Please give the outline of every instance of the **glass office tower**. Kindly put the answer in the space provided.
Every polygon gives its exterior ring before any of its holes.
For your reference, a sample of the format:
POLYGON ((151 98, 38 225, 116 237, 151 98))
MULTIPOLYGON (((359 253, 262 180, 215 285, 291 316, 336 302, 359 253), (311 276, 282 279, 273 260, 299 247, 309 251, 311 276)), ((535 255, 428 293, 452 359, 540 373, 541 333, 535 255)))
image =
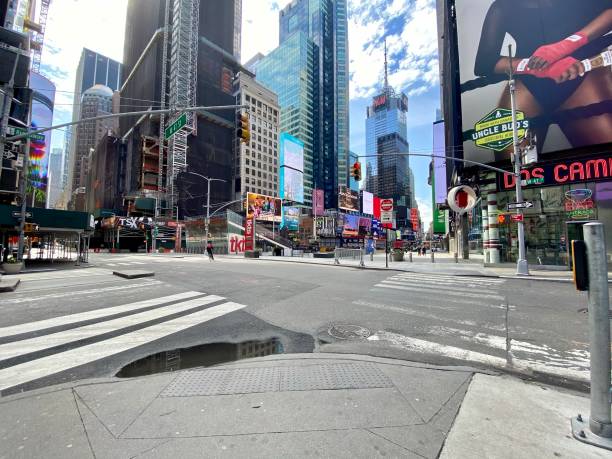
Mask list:
POLYGON ((279 18, 280 46, 298 32, 306 35, 316 46, 314 58, 317 66, 317 78, 318 92, 312 102, 317 113, 319 149, 314 150, 313 178, 315 187, 323 189, 325 193, 325 208, 337 208, 338 187, 348 185, 348 77, 347 4, 346 0, 295 0, 281 11, 279 18))
POLYGON ((256 80, 278 95, 278 103, 281 108, 280 125, 279 131, 288 133, 304 142, 304 191, 305 205, 311 205, 314 169, 314 156, 320 149, 319 113, 312 102, 319 99, 318 70, 318 62, 316 58, 318 51, 318 46, 303 33, 299 31, 283 41, 281 45, 266 56, 261 58, 254 64, 253 69, 256 74, 256 80))

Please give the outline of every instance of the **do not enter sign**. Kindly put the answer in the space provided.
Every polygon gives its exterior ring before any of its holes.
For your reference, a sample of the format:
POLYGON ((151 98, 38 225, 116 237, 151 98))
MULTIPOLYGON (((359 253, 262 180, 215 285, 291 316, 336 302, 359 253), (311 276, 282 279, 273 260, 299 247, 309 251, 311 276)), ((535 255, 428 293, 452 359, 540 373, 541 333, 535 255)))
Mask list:
POLYGON ((392 211, 393 209, 393 200, 391 199, 382 199, 380 202, 380 207, 382 211, 392 211))
POLYGON ((523 214, 512 214, 511 216, 511 220, 514 222, 522 222, 524 219, 523 214))

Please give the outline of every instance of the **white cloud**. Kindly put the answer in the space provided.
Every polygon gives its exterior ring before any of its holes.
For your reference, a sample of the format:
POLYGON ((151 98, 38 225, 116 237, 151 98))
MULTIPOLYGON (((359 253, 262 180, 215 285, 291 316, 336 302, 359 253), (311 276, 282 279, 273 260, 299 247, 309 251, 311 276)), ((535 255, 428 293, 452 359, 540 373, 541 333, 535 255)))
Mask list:
POLYGON ((423 226, 423 231, 427 231, 431 223, 433 218, 432 205, 431 200, 428 200, 417 197, 416 199, 423 226))
POLYGON ((278 46, 279 38, 279 10, 285 7, 292 0, 243 0, 242 21, 242 34, 241 57, 242 63, 246 62, 259 52, 265 55, 278 46))

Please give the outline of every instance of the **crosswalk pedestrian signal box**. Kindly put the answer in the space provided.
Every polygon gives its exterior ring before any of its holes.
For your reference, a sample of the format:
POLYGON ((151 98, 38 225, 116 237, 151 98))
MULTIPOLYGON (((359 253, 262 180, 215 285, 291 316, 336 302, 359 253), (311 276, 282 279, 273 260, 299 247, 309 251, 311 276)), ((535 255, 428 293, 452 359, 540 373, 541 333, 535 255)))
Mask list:
POLYGON ((589 290, 587 256, 586 245, 583 240, 571 240, 572 254, 573 278, 575 286, 578 291, 585 291, 589 290))

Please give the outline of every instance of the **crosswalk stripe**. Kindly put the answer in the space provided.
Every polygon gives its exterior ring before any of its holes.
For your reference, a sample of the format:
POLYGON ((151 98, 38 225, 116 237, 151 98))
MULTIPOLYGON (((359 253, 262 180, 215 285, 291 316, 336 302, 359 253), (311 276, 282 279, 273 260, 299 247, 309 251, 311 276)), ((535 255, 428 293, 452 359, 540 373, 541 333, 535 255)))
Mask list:
MULTIPOLYGON (((58 279, 62 279, 66 278, 66 274, 65 270, 58 270, 42 273, 22 273, 11 277, 18 278, 22 281, 37 281, 58 279)), ((72 270, 69 276, 70 278, 95 276, 110 275, 111 273, 109 270, 101 268, 85 268, 87 269, 76 270, 72 270)))
POLYGON ((113 266, 113 267, 118 265, 114 263, 106 263, 107 266, 113 266))
POLYGON ((133 311, 143 308, 167 303, 172 301, 183 300, 204 294, 200 292, 188 291, 182 293, 140 301, 132 303, 106 308, 97 309, 89 311, 42 320, 38 321, 0 328, 0 337, 7 337, 46 329, 58 326, 74 324, 88 320, 97 319, 121 313, 133 311))
MULTIPOLYGON (((376 284, 375 287, 420 292, 427 291, 430 287, 421 288, 416 286, 414 287, 409 287, 402 285, 397 285, 400 283, 396 283, 389 281, 382 281, 382 283, 376 284)), ((477 298, 485 298, 499 300, 501 301, 505 299, 505 297, 498 295, 494 295, 482 293, 473 293, 465 292, 461 291, 460 294, 465 297, 477 298)), ((435 287, 436 296, 443 292, 454 293, 458 293, 457 289, 446 288, 440 287, 435 287)))
POLYGON ((125 334, 106 340, 90 344, 85 346, 33 360, 4 369, 0 371, 0 391, 51 375, 82 365, 111 356, 160 339, 238 310, 243 309, 246 305, 230 302, 215 306, 125 334))
POLYGON ((500 286, 494 285, 465 282, 433 281, 428 280, 399 278, 399 277, 394 276, 386 279, 386 280, 400 283, 411 286, 437 287, 439 286, 457 289, 466 289, 470 291, 477 289, 486 291, 497 292, 500 286))
POLYGON ((212 295, 206 297, 194 299, 154 309, 107 321, 100 322, 52 334, 0 345, 0 361, 54 347, 112 332, 165 317, 173 314, 185 312, 201 306, 223 300, 223 297, 212 295))
POLYGON ((487 278, 481 278, 473 276, 457 276, 435 275, 423 275, 417 274, 401 273, 394 276, 409 279, 419 280, 438 281, 461 282, 469 282, 481 284, 486 284, 497 285, 505 283, 505 280, 501 279, 487 278))
POLYGON ((134 261, 131 263, 141 265, 145 264, 144 262, 134 261))

